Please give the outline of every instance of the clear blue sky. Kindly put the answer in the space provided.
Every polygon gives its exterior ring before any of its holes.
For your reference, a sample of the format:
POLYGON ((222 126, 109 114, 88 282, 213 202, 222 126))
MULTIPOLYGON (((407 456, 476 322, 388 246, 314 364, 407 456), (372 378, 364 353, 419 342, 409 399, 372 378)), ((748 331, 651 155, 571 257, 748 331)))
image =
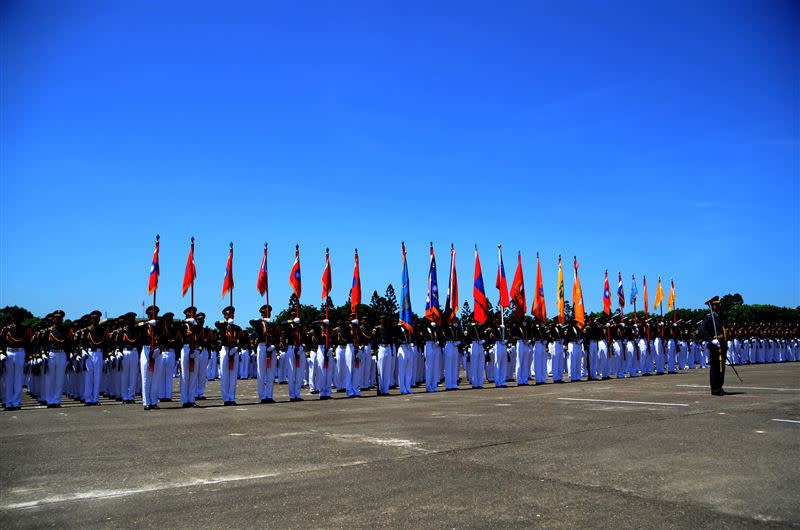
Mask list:
POLYGON ((554 310, 557 254, 565 255, 566 293, 572 292, 571 257, 578 254, 587 309, 600 310, 604 269, 623 272, 628 293, 631 273, 649 278, 652 298, 657 276, 675 277, 680 307, 697 307, 711 295, 739 291, 748 303, 800 304, 798 152, 800 9, 795 1, 649 2, 403 2, 95 2, 5 1, 0 8, 1 100, 0 306, 16 303, 39 315, 61 306, 74 318, 96 307, 112 315, 139 309, 146 291, 154 234, 162 234, 160 307, 181 311, 180 288, 190 236, 197 236, 197 306, 216 317, 223 305, 220 294, 229 241, 235 242, 235 300, 241 320, 254 314, 261 302, 254 286, 264 241, 270 241, 271 301, 276 310, 286 307, 294 244, 300 243, 305 302, 318 304, 325 246, 331 247, 334 302, 345 301, 351 280, 353 247, 359 246, 364 297, 391 282, 400 290, 400 240, 407 243, 414 310, 424 310, 428 240, 436 243, 442 298, 446 289, 449 243, 456 243, 462 300, 471 297, 474 243, 479 245, 489 298, 495 303, 496 243, 502 240, 510 283, 517 249, 523 253, 529 303, 534 289, 536 251, 541 252, 548 308, 554 310))

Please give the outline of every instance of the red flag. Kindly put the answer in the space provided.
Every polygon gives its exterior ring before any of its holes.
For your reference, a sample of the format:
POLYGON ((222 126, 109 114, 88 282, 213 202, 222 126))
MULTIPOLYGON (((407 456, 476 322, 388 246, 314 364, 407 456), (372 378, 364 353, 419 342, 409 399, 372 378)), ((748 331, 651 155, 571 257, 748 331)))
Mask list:
POLYGON ((301 277, 299 255, 299 245, 296 245, 296 254, 294 263, 290 273, 289 282, 298 301, 298 308, 299 306, 299 300, 301 296, 301 277))
POLYGON ((194 247, 194 238, 192 238, 189 255, 188 255, 184 278, 182 288, 182 296, 184 296, 191 286, 196 278, 196 271, 194 259, 193 255, 194 247))
POLYGON ((233 243, 230 244, 229 256, 227 261, 225 277, 224 277, 222 289, 222 298, 226 297, 226 294, 233 290, 234 286, 233 273, 232 269, 233 265, 233 243))
POLYGON ((484 284, 478 252, 476 245, 475 252, 475 266, 473 290, 474 304, 474 320, 483 325, 488 319, 488 301, 485 294, 484 284))
POLYGON ((268 292, 268 270, 267 249, 267 245, 265 242, 264 248, 264 252, 257 279, 257 290, 261 296, 265 296, 265 302, 267 306, 267 313, 266 318, 270 318, 268 292))
POLYGON ((521 257, 521 253, 518 252, 518 262, 511 288, 511 296, 515 306, 514 315, 518 320, 522 320, 527 307, 526 295, 525 293, 523 271, 521 257))
POLYGON ((605 314, 610 315, 611 313, 611 305, 610 288, 607 269, 605 272, 604 286, 603 297, 603 310, 605 314))
POLYGON ((448 323, 454 322, 459 308, 458 285, 456 270, 456 253, 452 244, 451 245, 451 261, 450 274, 448 288, 447 303, 448 323))
POLYGON ((332 282, 331 269, 329 257, 329 251, 326 247, 326 265, 322 277, 321 281, 322 287, 322 299, 324 302, 327 298, 332 288, 332 282))
POLYGON ((503 263, 501 246, 498 244, 498 256, 499 260, 496 281, 496 287, 499 291, 499 305, 504 308, 510 307, 510 302, 508 292, 508 286, 503 263))
POLYGON ((159 236, 156 236, 155 248, 152 260, 151 265, 149 276, 148 295, 152 294, 158 287, 158 278, 160 273, 159 260, 159 236))
POLYGON ((357 249, 355 251, 355 260, 352 283, 350 292, 351 308, 351 312, 356 313, 358 304, 361 304, 361 286, 360 282, 359 259, 357 249))
POLYGON ((543 322, 547 320, 546 310, 546 306, 543 287, 543 281, 539 256, 537 252, 537 269, 536 290, 532 309, 532 313, 537 320, 543 322))

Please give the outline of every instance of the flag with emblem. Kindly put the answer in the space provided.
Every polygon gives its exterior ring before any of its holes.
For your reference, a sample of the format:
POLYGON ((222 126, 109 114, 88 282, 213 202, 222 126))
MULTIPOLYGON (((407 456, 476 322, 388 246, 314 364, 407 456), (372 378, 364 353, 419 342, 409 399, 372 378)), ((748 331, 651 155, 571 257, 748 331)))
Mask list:
POLYGON ((603 312, 608 315, 612 314, 611 313, 611 307, 610 288, 607 269, 605 272, 604 284, 603 297, 603 312))
POLYGON ((431 241, 430 246, 430 262, 427 286, 427 291, 425 313, 426 318, 433 322, 439 323, 441 316, 438 295, 437 270, 433 245, 431 241))
POLYGON ((498 266, 496 278, 496 287, 499 291, 499 304, 502 308, 506 308, 510 306, 509 292, 502 255, 502 249, 500 245, 498 245, 498 266))
POLYGON ((229 255, 226 266, 225 276, 223 281, 222 292, 222 298, 224 298, 227 294, 233 290, 234 286, 233 271, 232 272, 233 262, 233 245, 231 242, 229 251, 229 255))
POLYGON ((521 258, 521 252, 518 252, 518 261, 515 273, 510 290, 510 296, 514 303, 514 315, 517 320, 522 320, 527 306, 522 263, 521 258))
POLYGON ((620 273, 618 273, 618 288, 617 292, 618 298, 618 304, 620 309, 624 316, 625 297, 624 292, 623 281, 620 273))
POLYGON ((296 245, 296 249, 295 260, 291 270, 289 279, 289 283, 297 299, 298 307, 302 289, 301 282, 301 274, 299 256, 299 245, 296 245))
POLYGON ((534 300, 532 309, 532 313, 536 319, 542 322, 547 321, 546 306, 543 287, 543 281, 540 260, 538 253, 537 254, 537 274, 534 300))
POLYGON ((357 249, 355 249, 355 258, 354 256, 355 263, 350 294, 351 308, 351 312, 356 313, 358 304, 361 304, 361 285, 360 281, 359 258, 357 249))
POLYGON ((410 332, 413 332, 413 327, 414 323, 412 309, 411 311, 410 290, 410 286, 408 270, 406 258, 406 250, 403 242, 401 245, 403 267, 401 281, 402 288, 401 291, 400 324, 410 332))
POLYGON ((152 294, 156 290, 158 286, 158 278, 160 273, 159 258, 159 238, 157 235, 155 244, 155 248, 152 260, 149 274, 148 295, 152 294))
POLYGON ((475 267, 473 288, 474 308, 474 320, 480 324, 484 324, 487 320, 489 315, 488 308, 488 301, 486 297, 482 272, 478 251, 476 245, 475 252, 475 267))
POLYGON ((322 300, 325 301, 329 295, 331 291, 332 287, 332 279, 330 262, 329 255, 329 249, 326 248, 326 264, 322 276, 321 280, 322 288, 322 300))

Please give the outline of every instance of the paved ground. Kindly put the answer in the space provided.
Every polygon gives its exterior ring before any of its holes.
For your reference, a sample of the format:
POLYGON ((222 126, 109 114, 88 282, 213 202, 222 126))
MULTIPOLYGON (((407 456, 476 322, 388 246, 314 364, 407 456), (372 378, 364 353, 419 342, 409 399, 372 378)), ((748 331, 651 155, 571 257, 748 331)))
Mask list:
MULTIPOLYGON (((217 382, 202 409, 167 408, 147 413, 139 406, 106 403, 101 407, 66 406, 59 410, 37 409, 0 413, 0 525, 4 527, 104 527, 137 526, 168 528, 209 527, 481 527, 502 525, 520 527, 713 527, 800 526, 800 363, 740 367, 745 385, 728 377, 728 390, 742 393, 721 398, 708 394, 706 370, 625 380, 417 394, 407 397, 344 399, 320 402, 314 397, 302 403, 256 404, 254 381, 244 382, 237 407, 221 407, 217 382)), ((286 399, 286 386, 278 386, 278 399, 286 399)))

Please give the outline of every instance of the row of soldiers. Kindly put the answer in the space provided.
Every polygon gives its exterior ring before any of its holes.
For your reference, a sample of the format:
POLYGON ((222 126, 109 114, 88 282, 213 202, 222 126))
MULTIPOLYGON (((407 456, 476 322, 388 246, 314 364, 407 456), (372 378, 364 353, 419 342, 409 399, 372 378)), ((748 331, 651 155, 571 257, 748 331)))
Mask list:
MULTIPOLYGON (((260 402, 272 402, 275 379, 288 385, 290 400, 298 401, 303 385, 322 399, 330 399, 334 388, 350 397, 360 396, 362 390, 377 386, 378 396, 388 395, 392 387, 407 395, 422 384, 428 392, 459 389, 461 368, 473 388, 482 388, 487 380, 500 388, 514 379, 518 385, 551 381, 619 378, 666 373, 706 366, 714 337, 705 336, 699 323, 653 319, 625 321, 619 317, 588 321, 582 329, 575 324, 516 322, 506 327, 499 322, 462 326, 457 322, 440 324, 425 319, 412 329, 382 316, 374 325, 352 314, 346 322, 330 322, 322 315, 315 322, 272 322, 267 316, 272 310, 263 305, 260 318, 250 320, 247 331, 234 322, 235 308, 225 307, 222 319, 207 328, 204 315, 194 307, 185 308, 183 320, 169 312, 159 316, 159 307, 149 307, 146 321, 138 321, 134 312, 102 322, 100 311, 94 311, 73 322, 64 322, 65 312, 58 310, 45 317, 35 329, 14 321, 0 330, 2 400, 7 410, 20 408, 23 385, 43 406, 60 407, 63 394, 97 406, 101 393, 130 405, 140 393, 145 410, 157 409, 159 401, 172 401, 174 377, 180 377, 180 398, 184 407, 194 407, 205 398, 206 381, 219 377, 224 405, 235 405, 237 379, 255 374, 260 402)), ((800 360, 799 327, 777 323, 747 323, 723 327, 728 362, 735 364, 800 360)))

